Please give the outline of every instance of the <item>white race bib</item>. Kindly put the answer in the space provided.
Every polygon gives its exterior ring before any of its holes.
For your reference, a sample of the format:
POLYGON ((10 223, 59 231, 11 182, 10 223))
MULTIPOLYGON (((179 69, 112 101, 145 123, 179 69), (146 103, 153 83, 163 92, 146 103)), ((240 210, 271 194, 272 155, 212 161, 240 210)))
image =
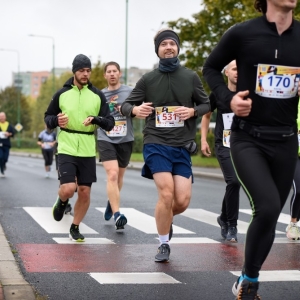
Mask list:
POLYGON ((115 121, 115 125, 113 129, 111 131, 107 132, 106 131, 107 136, 111 137, 115 137, 126 136, 127 134, 127 124, 126 120, 121 120, 123 121, 118 120, 120 121, 115 121))
POLYGON ((294 67, 276 65, 272 65, 258 64, 257 71, 256 87, 255 92, 259 95, 263 97, 272 98, 276 98, 285 99, 295 97, 297 93, 300 76, 300 68, 294 67))
POLYGON ((223 130, 223 146, 226 147, 230 148, 230 142, 231 130, 223 130))
POLYGON ((4 132, 0 131, 0 138, 3 139, 7 139, 7 137, 4 132))
POLYGON ((178 115, 174 113, 175 109, 179 107, 180 106, 166 106, 162 107, 156 107, 155 110, 155 117, 156 115, 155 126, 158 127, 183 127, 184 125, 184 120, 181 120, 178 115))
POLYGON ((222 114, 222 115, 224 127, 224 129, 230 129, 231 127, 232 122, 234 114, 235 113, 226 113, 222 114))

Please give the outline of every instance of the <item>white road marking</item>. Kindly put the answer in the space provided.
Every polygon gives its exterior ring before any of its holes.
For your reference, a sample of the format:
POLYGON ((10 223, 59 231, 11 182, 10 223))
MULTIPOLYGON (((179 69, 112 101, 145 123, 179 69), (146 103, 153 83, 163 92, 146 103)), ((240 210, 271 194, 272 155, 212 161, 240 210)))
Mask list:
POLYGON ((89 273, 89 275, 101 284, 178 284, 182 283, 172 277, 164 273, 155 272, 147 273, 110 273, 89 273))
MULTIPOLYGON (((52 233, 61 234, 68 234, 73 220, 73 216, 69 215, 64 215, 63 219, 59 222, 58 222, 53 219, 52 212, 52 207, 22 207, 47 233, 54 234, 52 233)), ((89 227, 83 223, 80 223, 80 232, 83 234, 98 234, 98 232, 89 227)))
MULTIPOLYGON (((125 215, 128 221, 127 225, 126 226, 128 225, 134 228, 147 234, 157 234, 157 230, 155 220, 155 218, 139 211, 133 208, 121 208, 121 213, 125 215)), ((190 231, 183 228, 175 225, 173 223, 173 232, 177 234, 195 234, 195 232, 190 231)), ((95 208, 104 214, 105 208, 103 207, 98 207, 99 208, 95 208)))
MULTIPOLYGON (((280 281, 300 281, 300 271, 298 270, 275 270, 273 271, 260 271, 259 274, 259 282, 263 282, 280 281)), ((232 274, 236 276, 240 276, 242 272, 238 271, 231 271, 232 274)))
MULTIPOLYGON (((220 227, 217 221, 218 214, 206 210, 200 209, 196 209, 188 208, 186 211, 181 214, 182 215, 195 220, 198 221, 215 226, 220 228, 220 227)), ((241 234, 245 234, 247 231, 249 223, 238 220, 238 233, 241 234)))
POLYGON ((53 240, 57 242, 59 244, 76 244, 80 245, 95 244, 115 244, 114 242, 108 239, 104 238, 85 238, 84 242, 77 242, 73 241, 69 238, 60 238, 56 237, 58 238, 53 238, 53 240))
MULTIPOLYGON (((246 214, 251 215, 252 215, 252 210, 250 209, 240 209, 239 211, 246 214)), ((279 222, 281 223, 287 224, 290 222, 286 223, 285 223, 286 217, 281 215, 283 215, 282 213, 279 218, 279 219, 284 220, 284 222, 280 221, 279 222)), ((277 231, 276 229, 276 234, 285 234, 285 232, 277 231)))

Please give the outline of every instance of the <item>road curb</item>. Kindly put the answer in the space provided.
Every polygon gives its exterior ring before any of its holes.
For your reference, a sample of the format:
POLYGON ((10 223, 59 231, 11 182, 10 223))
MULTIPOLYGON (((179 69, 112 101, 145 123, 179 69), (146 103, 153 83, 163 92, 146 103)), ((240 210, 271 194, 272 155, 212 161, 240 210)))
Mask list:
POLYGON ((0 299, 11 300, 34 300, 36 299, 34 291, 29 283, 24 279, 13 254, 12 253, 9 243, 7 240, 2 227, 0 223, 0 281, 2 292, 0 295, 0 299))

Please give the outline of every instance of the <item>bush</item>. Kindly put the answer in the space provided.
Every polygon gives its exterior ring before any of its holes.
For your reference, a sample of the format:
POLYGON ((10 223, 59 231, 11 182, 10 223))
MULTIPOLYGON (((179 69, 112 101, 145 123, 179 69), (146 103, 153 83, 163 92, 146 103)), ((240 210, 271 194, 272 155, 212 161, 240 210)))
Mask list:
MULTIPOLYGON (((29 149, 36 148, 38 147, 37 143, 37 139, 31 138, 20 138, 20 148, 26 148, 29 149)), ((11 142, 12 148, 18 148, 19 139, 17 135, 15 137, 11 139, 11 142)))
MULTIPOLYGON (((31 138, 25 138, 21 137, 20 140, 20 148, 29 149, 38 148, 37 141, 37 139, 31 138)), ((143 149, 143 134, 141 133, 135 133, 135 139, 133 145, 133 153, 142 153, 143 149)), ((214 135, 213 133, 212 133, 208 133, 207 136, 207 141, 210 147, 211 151, 211 157, 215 157, 214 135)), ((201 149, 201 137, 200 133, 196 133, 196 137, 195 140, 198 146, 199 150, 199 155, 203 156, 200 149, 201 149)), ((16 136, 12 139, 11 140, 12 148, 18 148, 18 136, 16 136)))

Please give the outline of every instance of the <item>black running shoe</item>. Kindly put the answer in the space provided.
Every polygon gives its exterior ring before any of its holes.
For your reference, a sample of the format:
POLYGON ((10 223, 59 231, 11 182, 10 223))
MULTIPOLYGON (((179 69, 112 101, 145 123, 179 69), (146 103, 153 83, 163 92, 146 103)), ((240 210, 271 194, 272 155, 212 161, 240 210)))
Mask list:
POLYGON ((115 226, 116 230, 124 229, 124 227, 127 223, 127 218, 122 214, 120 214, 117 218, 115 222, 115 226))
POLYGON ((257 293, 259 286, 259 282, 249 282, 248 280, 244 279, 238 285, 238 281, 233 284, 232 291, 235 296, 236 296, 236 300, 261 300, 261 298, 257 293))
POLYGON ((72 207, 70 203, 69 202, 66 206, 64 213, 65 214, 70 214, 72 210, 72 207))
POLYGON ((103 216, 105 217, 103 218, 107 221, 108 221, 112 218, 113 214, 109 200, 107 202, 107 206, 103 216))
POLYGON ((57 199, 53 207, 52 214, 53 212, 53 218, 57 221, 61 221, 61 220, 63 217, 66 207, 68 203, 68 200, 67 200, 64 202, 63 203, 61 202, 59 197, 57 197, 57 199))
POLYGON ((235 243, 238 241, 237 238, 237 229, 234 225, 234 227, 230 227, 228 228, 228 232, 226 238, 227 241, 235 243))
POLYGON ((173 222, 172 222, 170 227, 169 234, 169 241, 170 241, 173 235, 173 222))
POLYGON ((167 244, 163 244, 158 248, 157 253, 155 257, 155 262, 167 262, 169 261, 170 251, 171 253, 170 246, 167 244))
POLYGON ((69 236, 72 241, 80 242, 84 242, 84 238, 85 239, 83 235, 79 232, 79 226, 75 226, 75 228, 70 228, 70 231, 69 236))
POLYGON ((228 224, 225 222, 221 220, 220 216, 218 216, 217 219, 217 221, 221 228, 221 236, 225 239, 226 239, 228 231, 228 224))

